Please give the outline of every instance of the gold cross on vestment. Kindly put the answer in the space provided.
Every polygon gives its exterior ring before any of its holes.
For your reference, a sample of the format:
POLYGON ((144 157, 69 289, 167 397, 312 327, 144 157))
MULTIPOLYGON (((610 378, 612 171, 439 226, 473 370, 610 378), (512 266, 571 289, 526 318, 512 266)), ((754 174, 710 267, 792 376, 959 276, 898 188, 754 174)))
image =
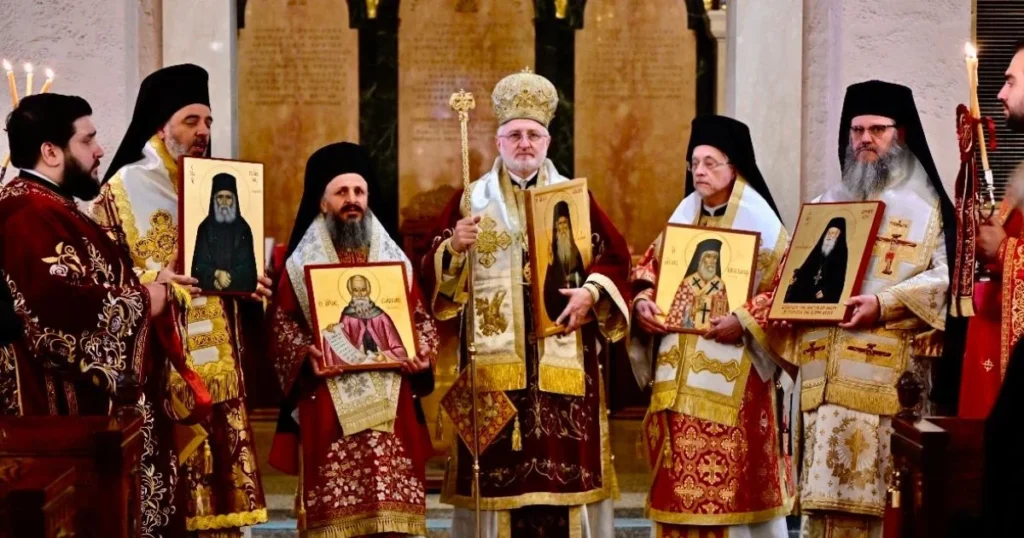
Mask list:
POLYGON ((851 469, 856 470, 858 466, 859 455, 867 448, 868 444, 860 428, 858 428, 843 442, 850 451, 851 469))
POLYGON ((495 262, 497 258, 493 255, 499 250, 507 250, 512 242, 512 237, 505 231, 498 233, 494 231, 497 224, 492 218, 486 216, 479 222, 479 228, 482 230, 478 237, 476 245, 476 251, 480 256, 479 260, 481 265, 486 268, 490 268, 495 262))
POLYGON ((713 485, 718 483, 724 476, 729 467, 722 464, 723 459, 718 454, 709 454, 703 458, 697 468, 698 472, 702 475, 701 477, 708 483, 713 485))

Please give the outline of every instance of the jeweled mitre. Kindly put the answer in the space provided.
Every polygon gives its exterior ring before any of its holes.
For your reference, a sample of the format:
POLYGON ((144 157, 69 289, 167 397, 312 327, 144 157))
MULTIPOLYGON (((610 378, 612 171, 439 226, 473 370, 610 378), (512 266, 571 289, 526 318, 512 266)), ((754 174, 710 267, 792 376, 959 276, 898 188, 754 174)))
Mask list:
POLYGON ((525 70, 508 76, 497 83, 492 94, 492 99, 495 115, 500 125, 515 119, 528 119, 536 121, 547 127, 554 115, 558 100, 557 92, 552 83, 543 77, 525 70))

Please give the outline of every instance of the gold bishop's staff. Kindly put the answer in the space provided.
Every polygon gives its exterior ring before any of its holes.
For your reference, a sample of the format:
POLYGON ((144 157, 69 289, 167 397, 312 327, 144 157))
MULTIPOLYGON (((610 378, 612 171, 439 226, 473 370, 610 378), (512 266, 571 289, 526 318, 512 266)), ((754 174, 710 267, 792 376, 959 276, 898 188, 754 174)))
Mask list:
MULTIPOLYGON (((480 451, 479 436, 475 350, 475 346, 470 336, 467 347, 470 376, 473 437, 473 494, 475 505, 476 538, 482 538, 481 510, 480 474, 479 455, 480 451)), ((475 101, 472 94, 461 90, 452 94, 450 98, 450 105, 458 114, 460 125, 462 171, 464 190, 461 202, 462 214, 467 217, 471 215, 469 162, 468 131, 469 111, 475 109, 475 101)), ((473 287, 473 266, 474 262, 473 249, 469 249, 467 260, 469 264, 467 286, 470 294, 468 305, 472 309, 473 301, 472 293, 473 287)))

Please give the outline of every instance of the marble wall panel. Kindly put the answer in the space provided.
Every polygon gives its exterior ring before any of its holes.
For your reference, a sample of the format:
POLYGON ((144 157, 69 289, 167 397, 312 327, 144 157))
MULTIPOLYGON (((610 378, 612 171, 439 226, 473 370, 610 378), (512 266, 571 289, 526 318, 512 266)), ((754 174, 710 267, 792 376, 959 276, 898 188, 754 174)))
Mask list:
POLYGON ((677 0, 661 0, 639 3, 610 0, 590 0, 587 4, 583 29, 576 35, 575 176, 588 178, 590 188, 603 208, 626 237, 635 254, 642 254, 663 228, 672 212, 684 196, 685 158, 691 121, 696 111, 696 36, 687 27, 687 10, 684 2, 677 0))
POLYGON ((249 0, 246 5, 245 28, 238 33, 238 89, 240 138, 239 159, 265 163, 266 197, 265 233, 279 242, 287 242, 301 195, 306 160, 317 149, 326 144, 341 141, 359 141, 358 32, 350 28, 346 0, 249 0))

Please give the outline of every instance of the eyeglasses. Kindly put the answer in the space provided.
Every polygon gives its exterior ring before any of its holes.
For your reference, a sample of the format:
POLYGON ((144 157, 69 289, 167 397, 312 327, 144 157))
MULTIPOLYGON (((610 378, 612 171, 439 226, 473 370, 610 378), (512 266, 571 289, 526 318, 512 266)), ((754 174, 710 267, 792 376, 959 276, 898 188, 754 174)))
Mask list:
POLYGON ((527 131, 523 132, 513 132, 498 136, 514 144, 519 144, 525 137, 531 144, 536 143, 545 138, 548 138, 549 135, 542 134, 534 131, 527 131))
POLYGON ((710 172, 721 166, 730 164, 728 161, 720 162, 711 159, 707 159, 703 161, 695 160, 687 164, 687 170, 693 174, 697 171, 701 164, 703 164, 705 169, 710 172))
POLYGON ((887 125, 872 125, 867 127, 857 126, 850 127, 850 132, 854 137, 859 138, 867 131, 872 138, 877 138, 883 135, 888 129, 895 128, 896 124, 891 124, 887 125))

